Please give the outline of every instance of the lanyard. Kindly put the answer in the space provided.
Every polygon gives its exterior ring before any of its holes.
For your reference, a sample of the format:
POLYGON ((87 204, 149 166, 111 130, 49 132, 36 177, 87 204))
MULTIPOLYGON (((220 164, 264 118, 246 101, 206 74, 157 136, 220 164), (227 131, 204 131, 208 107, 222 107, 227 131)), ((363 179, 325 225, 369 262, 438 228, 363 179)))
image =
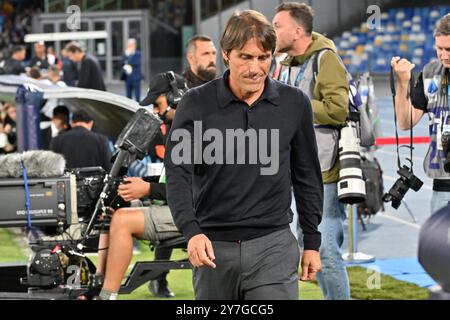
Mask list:
MULTIPOLYGON (((306 70, 307 64, 308 66, 309 59, 307 59, 302 65, 296 77, 296 79, 293 86, 298 87, 300 83, 306 70)), ((291 80, 290 82, 291 76, 291 67, 289 67, 289 72, 287 82, 288 85, 291 85, 291 80)))

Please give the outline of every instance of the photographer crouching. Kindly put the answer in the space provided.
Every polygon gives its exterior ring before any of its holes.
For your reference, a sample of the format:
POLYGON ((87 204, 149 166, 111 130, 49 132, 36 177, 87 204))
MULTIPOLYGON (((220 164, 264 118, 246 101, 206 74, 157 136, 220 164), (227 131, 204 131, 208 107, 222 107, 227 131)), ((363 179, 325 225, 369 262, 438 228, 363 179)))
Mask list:
MULTIPOLYGON (((99 243, 99 262, 97 266, 96 276, 100 279, 104 277, 103 285, 98 299, 105 300, 114 300, 117 296, 123 278, 131 260, 133 248, 132 237, 144 240, 154 239, 153 235, 155 231, 154 225, 164 224, 166 228, 172 228, 174 232, 169 232, 168 236, 181 236, 174 225, 170 211, 167 205, 153 204, 147 207, 123 208, 113 213, 109 232, 102 232, 99 243)), ((185 81, 182 77, 172 72, 157 74, 151 81, 147 96, 140 104, 144 106, 153 104, 153 112, 159 115, 164 123, 161 129, 160 142, 156 142, 156 153, 163 159, 165 137, 174 116, 176 105, 186 89, 185 81)), ((123 183, 118 188, 118 194, 127 202, 148 197, 151 200, 166 201, 165 175, 163 170, 161 177, 125 178, 123 183)), ((150 289, 155 296, 168 298, 175 296, 168 287, 166 277, 167 273, 163 273, 160 278, 151 282, 150 289)), ((165 260, 170 259, 171 249, 157 249, 155 253, 155 260, 165 260)))
POLYGON ((433 194, 431 200, 431 214, 448 204, 450 200, 450 169, 449 158, 450 145, 449 92, 450 44, 450 14, 446 14, 440 21, 434 33, 438 60, 433 60, 425 66, 416 83, 412 92, 408 95, 408 85, 412 76, 411 72, 416 66, 406 59, 396 57, 392 58, 391 64, 398 81, 396 89, 395 106, 399 125, 402 130, 407 130, 416 125, 425 113, 429 115, 431 143, 423 164, 427 176, 433 179, 433 194))

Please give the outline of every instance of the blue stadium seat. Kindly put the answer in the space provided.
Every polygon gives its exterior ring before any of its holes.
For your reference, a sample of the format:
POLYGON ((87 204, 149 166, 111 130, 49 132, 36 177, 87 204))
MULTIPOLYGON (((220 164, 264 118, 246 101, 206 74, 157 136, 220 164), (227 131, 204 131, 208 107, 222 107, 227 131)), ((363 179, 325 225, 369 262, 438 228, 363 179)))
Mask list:
POLYGON ((360 73, 368 71, 379 73, 384 73, 389 72, 389 60, 391 56, 398 55, 414 61, 418 68, 422 68, 427 62, 436 57, 434 46, 434 38, 429 35, 434 31, 437 23, 441 17, 450 12, 450 6, 430 6, 428 7, 402 8, 396 8, 390 9, 381 15, 382 30, 363 30, 363 27, 354 27, 351 31, 343 32, 342 36, 334 38, 337 48, 346 52, 354 52, 357 47, 362 45, 365 46, 365 53, 369 56, 365 59, 358 57, 353 58, 352 55, 347 55, 345 61, 351 61, 348 66, 350 72, 355 73, 360 73))

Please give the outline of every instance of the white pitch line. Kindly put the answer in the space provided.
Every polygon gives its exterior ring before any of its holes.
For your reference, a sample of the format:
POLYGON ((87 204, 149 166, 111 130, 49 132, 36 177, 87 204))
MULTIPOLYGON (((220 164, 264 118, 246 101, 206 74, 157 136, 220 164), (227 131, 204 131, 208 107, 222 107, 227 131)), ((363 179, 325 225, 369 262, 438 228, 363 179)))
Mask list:
POLYGON ((384 218, 400 223, 406 225, 415 229, 420 230, 421 226, 418 224, 409 222, 405 220, 389 215, 380 212, 378 215, 384 218))

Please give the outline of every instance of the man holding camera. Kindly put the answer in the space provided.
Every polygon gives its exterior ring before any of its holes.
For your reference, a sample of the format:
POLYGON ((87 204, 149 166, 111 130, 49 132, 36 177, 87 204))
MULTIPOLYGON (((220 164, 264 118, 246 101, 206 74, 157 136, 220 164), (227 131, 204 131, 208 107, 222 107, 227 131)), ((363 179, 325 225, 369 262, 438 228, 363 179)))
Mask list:
MULTIPOLYGON (((339 178, 338 143, 339 127, 345 123, 348 112, 348 82, 345 69, 336 53, 336 48, 332 41, 320 34, 313 31, 313 15, 312 8, 306 4, 294 3, 286 3, 279 6, 273 20, 273 24, 277 37, 277 53, 287 53, 289 58, 281 63, 282 67, 279 73, 279 79, 286 83, 302 89, 311 100, 314 114, 315 133, 318 145, 319 158, 324 185, 324 192, 323 215, 319 230, 323 236, 320 249, 322 268, 317 277, 325 299, 338 300, 348 300, 350 296, 349 282, 345 264, 342 258, 340 248, 343 242, 344 236, 343 223, 346 217, 344 205, 338 202, 337 191, 337 182, 339 178), (313 67, 315 58, 319 69, 316 75, 313 67)), ((294 224, 293 229, 301 234, 298 226, 294 224)))
MULTIPOLYGON (((158 218, 167 221, 166 217, 172 218, 168 206, 152 205, 148 207, 130 208, 122 208, 113 213, 109 233, 102 233, 99 245, 101 248, 110 247, 107 251, 100 253, 100 261, 97 267, 97 276, 104 274, 104 281, 102 290, 99 298, 106 300, 115 299, 120 288, 121 282, 131 260, 132 252, 132 236, 145 240, 152 240, 152 223, 158 223, 158 218)), ((153 110, 164 122, 163 127, 171 124, 175 114, 176 103, 173 98, 173 91, 177 91, 174 95, 181 95, 186 88, 184 79, 179 75, 169 72, 156 75, 151 81, 147 96, 140 104, 145 106, 153 104, 153 110)), ((118 194, 126 201, 138 200, 146 197, 152 200, 166 201, 166 189, 164 173, 161 177, 125 178, 125 183, 118 186, 118 194)), ((163 298, 175 297, 169 288, 166 278, 167 273, 163 273, 157 280, 150 282, 150 289, 155 296, 163 298)), ((157 249, 155 251, 155 260, 170 260, 172 249, 157 249)), ((180 236, 174 226, 173 234, 180 236)), ((162 135, 164 140, 166 128, 162 135)))
POLYGON ((188 256, 193 267, 193 282, 196 299, 217 300, 298 299, 299 262, 300 258, 298 243, 288 227, 293 218, 290 208, 292 185, 299 212, 299 220, 304 230, 305 249, 302 259, 302 281, 313 280, 320 269, 320 234, 317 229, 321 219, 322 197, 322 183, 313 128, 311 106, 309 100, 300 90, 270 79, 268 75, 276 42, 275 33, 269 21, 258 11, 246 10, 232 15, 226 26, 221 39, 222 57, 228 69, 222 77, 188 91, 180 102, 166 145, 167 192, 169 205, 176 224, 188 242, 188 256), (278 160, 277 170, 267 172, 267 162, 260 160, 253 161, 258 143, 260 151, 269 148, 278 160), (223 137, 234 132, 234 140, 240 140, 244 143, 225 143, 219 138, 213 142, 214 153, 206 142, 208 133, 223 137), (203 141, 196 140, 204 134, 203 141))
POLYGON ((433 179, 433 192, 431 202, 431 214, 448 204, 450 200, 450 168, 446 168, 449 150, 448 141, 450 133, 449 100, 449 85, 450 77, 449 73, 450 63, 450 14, 446 14, 440 21, 434 33, 438 60, 433 60, 426 65, 419 76, 411 93, 408 92, 409 85, 415 65, 403 58, 397 57, 392 58, 391 65, 396 76, 397 80, 395 103, 398 125, 403 130, 408 130, 419 122, 424 114, 428 113, 430 121, 430 131, 431 141, 428 152, 424 161, 424 168, 427 175, 433 179))

